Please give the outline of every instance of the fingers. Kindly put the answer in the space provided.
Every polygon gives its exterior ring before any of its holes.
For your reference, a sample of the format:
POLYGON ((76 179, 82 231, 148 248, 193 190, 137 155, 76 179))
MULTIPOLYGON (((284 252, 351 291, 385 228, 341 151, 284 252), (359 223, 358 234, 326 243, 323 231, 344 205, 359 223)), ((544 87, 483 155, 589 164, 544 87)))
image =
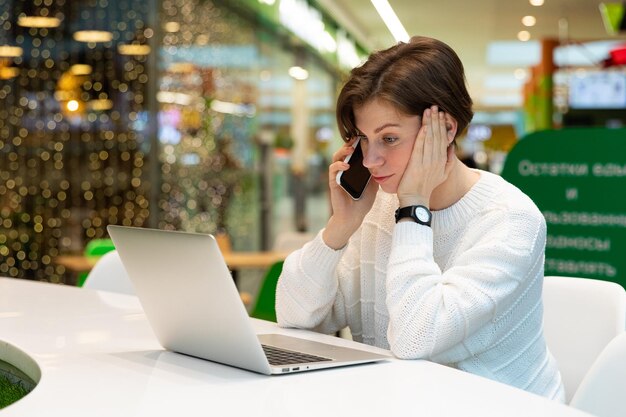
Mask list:
POLYGON ((435 148, 434 150, 437 160, 446 160, 447 146, 447 140, 445 122, 445 113, 441 111, 435 111, 432 113, 436 113, 435 120, 433 121, 434 125, 434 130, 436 131, 435 148))
POLYGON ((332 161, 333 161, 329 166, 329 182, 331 187, 335 187, 337 174, 341 171, 345 171, 349 168, 349 164, 344 161, 346 157, 354 152, 354 148, 352 146, 353 141, 350 141, 340 148, 333 154, 332 161))
POLYGON ((335 187, 337 184, 337 177, 338 173, 342 171, 346 171, 349 167, 348 163, 343 162, 343 160, 338 161, 334 162, 333 163, 329 165, 329 183, 331 187, 335 187))
POLYGON ((419 130, 417 137, 413 145, 412 152, 412 158, 419 163, 423 163, 424 148, 428 131, 427 125, 425 122, 425 115, 422 119, 422 125, 419 130))
POLYGON ((346 157, 354 152, 354 148, 352 146, 354 140, 349 141, 351 142, 347 142, 333 154, 332 162, 340 161, 343 161, 346 157))
POLYGON ((424 140, 424 145, 423 160, 436 161, 447 159, 447 150, 448 146, 447 139, 447 131, 445 121, 445 113, 439 110, 438 106, 434 105, 424 111, 423 124, 426 130, 426 134, 424 140))
POLYGON ((424 117, 423 117, 426 133, 424 144, 424 149, 422 161, 423 163, 427 163, 428 161, 432 160, 433 154, 433 148, 435 129, 434 130, 435 123, 433 123, 433 113, 436 114, 436 111, 433 112, 433 108, 436 110, 436 106, 432 106, 432 108, 427 108, 424 112, 424 117))

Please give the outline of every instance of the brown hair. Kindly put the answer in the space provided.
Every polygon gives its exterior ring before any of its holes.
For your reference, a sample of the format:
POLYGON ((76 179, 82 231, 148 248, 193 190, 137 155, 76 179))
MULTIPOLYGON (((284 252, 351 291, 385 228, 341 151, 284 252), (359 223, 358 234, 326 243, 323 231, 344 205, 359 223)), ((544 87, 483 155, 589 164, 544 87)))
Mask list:
POLYGON ((457 136, 465 129, 473 117, 472 102, 466 87, 464 69, 459 57, 447 44, 432 38, 415 36, 407 43, 401 42, 387 49, 373 53, 364 64, 353 69, 348 80, 341 90, 337 101, 336 114, 339 130, 343 139, 347 141, 360 133, 355 124, 354 109, 375 98, 382 99, 390 103, 405 114, 422 116, 425 109, 435 104, 455 119, 458 125, 457 136))

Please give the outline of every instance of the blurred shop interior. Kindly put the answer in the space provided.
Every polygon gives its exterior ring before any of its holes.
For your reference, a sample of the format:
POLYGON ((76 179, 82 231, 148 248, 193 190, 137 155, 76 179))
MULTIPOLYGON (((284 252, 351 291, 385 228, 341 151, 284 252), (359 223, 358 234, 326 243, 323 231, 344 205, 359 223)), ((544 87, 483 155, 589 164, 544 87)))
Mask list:
MULTIPOLYGON (((0 263, 0 275, 61 283, 75 283, 73 272, 54 260, 62 255, 83 254, 90 241, 107 238, 106 225, 115 224, 227 235, 233 251, 271 251, 285 235, 312 236, 324 225, 329 215, 327 166, 334 150, 342 144, 335 125, 334 106, 337 91, 347 73, 372 51, 392 45, 396 40, 369 1, 228 0, 0 0, 0 263)), ((498 173, 513 145, 529 132, 572 126, 624 127, 626 123, 626 40, 622 4, 561 0, 537 6, 525 0, 517 2, 468 2, 452 15, 443 4, 416 7, 412 1, 391 1, 410 33, 435 37, 450 43, 464 61, 477 115, 460 141, 459 152, 468 164, 498 173), (486 27, 476 29, 484 44, 467 35, 485 13, 486 27), (464 21, 462 16, 478 16, 478 21, 464 21)))

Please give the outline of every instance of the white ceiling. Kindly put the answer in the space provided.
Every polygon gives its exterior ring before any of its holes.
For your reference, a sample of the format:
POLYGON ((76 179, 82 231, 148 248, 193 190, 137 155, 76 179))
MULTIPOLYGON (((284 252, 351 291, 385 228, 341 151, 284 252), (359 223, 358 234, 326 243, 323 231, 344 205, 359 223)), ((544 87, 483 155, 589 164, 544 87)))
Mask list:
MULTIPOLYGON (((600 2, 595 0, 545 0, 543 7, 532 6, 528 0, 388 0, 410 35, 423 35, 437 38, 447 43, 457 52, 464 63, 470 91, 477 109, 493 107, 493 100, 498 98, 509 107, 515 107, 514 96, 520 97, 521 81, 515 82, 514 69, 527 68, 533 60, 533 51, 536 60, 538 46, 537 41, 550 38, 559 40, 563 44, 605 40, 626 42, 626 34, 622 33, 618 36, 610 36, 604 27, 599 9, 600 2), (529 28, 524 27, 521 22, 522 16, 532 15, 537 18, 536 26, 529 28), (525 44, 517 40, 517 32, 527 29, 531 34, 531 41, 525 44)), ((319 4, 341 24, 345 27, 366 47, 372 50, 391 46, 395 41, 377 13, 370 0, 318 0, 319 4)), ((582 53, 591 65, 606 57, 600 52, 585 48, 582 53)))

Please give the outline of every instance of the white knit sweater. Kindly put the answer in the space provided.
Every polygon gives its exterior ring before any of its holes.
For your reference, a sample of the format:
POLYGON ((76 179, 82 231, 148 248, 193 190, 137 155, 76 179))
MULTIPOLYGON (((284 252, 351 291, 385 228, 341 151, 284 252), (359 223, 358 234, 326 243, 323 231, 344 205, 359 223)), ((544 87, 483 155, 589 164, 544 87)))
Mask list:
POLYGON ((509 384, 554 399, 564 401, 564 390, 556 362, 547 349, 542 330, 542 284, 546 228, 544 219, 532 201, 518 189, 495 174, 480 171, 480 179, 462 199, 449 208, 433 212, 432 228, 411 222, 394 223, 394 212, 398 206, 397 196, 379 190, 375 203, 358 231, 353 235, 345 248, 336 251, 325 245, 320 232, 315 239, 287 258, 278 284, 276 307, 279 326, 311 329, 332 334, 348 325, 355 340, 391 350, 396 357, 407 359, 426 359, 509 384))

